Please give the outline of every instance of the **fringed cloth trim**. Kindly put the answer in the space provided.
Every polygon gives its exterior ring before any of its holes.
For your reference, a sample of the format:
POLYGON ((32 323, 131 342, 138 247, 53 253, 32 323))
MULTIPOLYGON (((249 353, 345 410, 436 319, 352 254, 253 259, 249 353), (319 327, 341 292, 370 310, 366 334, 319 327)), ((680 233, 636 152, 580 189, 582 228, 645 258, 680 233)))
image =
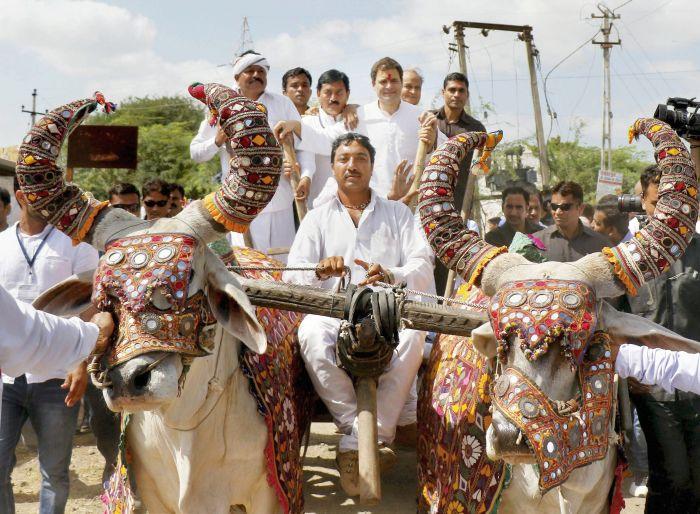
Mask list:
POLYGON ((613 265, 613 271, 616 276, 623 284, 630 295, 636 296, 637 292, 637 286, 631 274, 627 270, 623 268, 623 262, 620 256, 618 256, 616 250, 606 247, 602 249, 603 256, 613 265))
POLYGON ((104 209, 110 205, 109 201, 98 202, 94 199, 90 199, 90 204, 86 213, 84 221, 80 223, 75 234, 71 236, 73 246, 75 246, 82 242, 93 226, 95 219, 104 209))
POLYGON ((469 277, 465 277, 467 290, 471 289, 472 286, 480 283, 481 277, 486 266, 499 255, 509 252, 507 247, 493 247, 487 251, 483 257, 478 263, 469 277))
POLYGON ((216 201, 216 193, 210 193, 204 198, 203 203, 205 207, 215 221, 219 223, 229 231, 232 231, 242 233, 248 230, 249 224, 248 222, 241 222, 241 221, 230 217, 217 206, 216 201))

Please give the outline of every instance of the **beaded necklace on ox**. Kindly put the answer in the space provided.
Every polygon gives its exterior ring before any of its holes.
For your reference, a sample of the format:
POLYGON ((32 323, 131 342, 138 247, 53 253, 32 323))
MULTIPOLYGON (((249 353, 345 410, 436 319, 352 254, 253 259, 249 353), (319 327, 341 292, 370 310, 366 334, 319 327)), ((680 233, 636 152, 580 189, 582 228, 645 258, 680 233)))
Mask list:
POLYGON ((613 380, 614 370, 609 337, 604 331, 597 331, 596 298, 592 289, 583 282, 551 279, 509 282, 492 298, 489 314, 498 345, 497 375, 491 386, 491 395, 494 406, 523 432, 538 462, 540 472, 539 487, 544 491, 563 483, 574 469, 605 457, 609 442, 609 426, 613 408, 613 380), (578 372, 580 395, 567 401, 553 401, 524 373, 516 367, 506 365, 507 354, 514 337, 519 339, 520 348, 527 359, 533 362, 555 348, 556 343, 574 371, 578 372))

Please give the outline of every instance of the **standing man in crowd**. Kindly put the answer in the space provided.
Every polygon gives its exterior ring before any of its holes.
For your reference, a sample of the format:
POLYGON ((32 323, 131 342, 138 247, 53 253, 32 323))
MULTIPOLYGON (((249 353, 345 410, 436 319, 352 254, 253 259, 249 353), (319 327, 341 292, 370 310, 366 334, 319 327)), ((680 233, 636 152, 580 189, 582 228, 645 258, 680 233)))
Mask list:
POLYGON ((1 232, 8 228, 7 219, 11 211, 11 200, 9 191, 1 186, 0 189, 0 232, 1 232))
POLYGON ((415 68, 410 68, 404 71, 403 82, 401 97, 402 100, 413 105, 419 105, 420 103, 424 78, 420 70, 414 67, 415 68))
POLYGON ((632 235, 629 230, 629 215, 619 210, 617 196, 610 194, 602 197, 596 205, 591 226, 594 231, 607 237, 613 246, 631 239, 632 235))
POLYGON ((537 188, 535 185, 528 182, 522 182, 521 186, 529 195, 529 199, 527 217, 528 221, 535 226, 537 226, 539 230, 546 228, 546 225, 541 222, 541 218, 545 215, 543 194, 537 188))
POLYGON ((155 220, 168 216, 170 211, 170 184, 158 178, 147 180, 143 185, 142 190, 143 205, 145 213, 145 220, 155 220))
MULTIPOLYGON (((671 393, 657 386, 646 388, 642 387, 632 389, 631 398, 636 408, 647 443, 649 474, 645 514, 687 514, 700 512, 700 396, 690 393, 684 393, 677 390, 671 393)), ((631 312, 651 320, 685 337, 696 340, 700 337, 700 317, 697 310, 700 298, 700 236, 695 232, 684 255, 659 277, 642 285, 635 296, 627 295, 631 312)), ((656 165, 647 168, 641 176, 643 208, 648 216, 652 215, 656 205, 661 172, 656 165)))
POLYGON ((288 70, 282 77, 282 88, 283 94, 289 98, 296 108, 300 115, 304 115, 309 108, 308 102, 311 96, 312 77, 306 69, 299 67, 288 70))
POLYGON ((180 213, 183 209, 185 205, 185 193, 184 188, 181 184, 173 182, 174 183, 170 183, 170 208, 169 217, 173 217, 180 213))
POLYGON ((112 207, 124 209, 134 215, 140 217, 141 199, 139 191, 134 184, 124 182, 116 184, 108 191, 109 202, 112 207))
POLYGON ((535 233, 534 236, 541 240, 547 249, 543 252, 548 260, 559 262, 573 262, 588 254, 600 251, 605 247, 610 245, 610 241, 604 236, 583 225, 580 219, 583 209, 583 191, 580 185, 571 181, 561 181, 552 188, 551 209, 555 224, 535 233))
POLYGON ((497 228, 485 234, 485 241, 495 246, 509 246, 517 232, 527 234, 531 234, 538 231, 539 227, 530 222, 527 217, 528 208, 530 197, 529 193, 523 188, 518 186, 512 186, 503 190, 502 195, 502 208, 505 218, 505 223, 497 228))
MULTIPOLYGON (((437 135, 435 115, 427 112, 423 113, 419 108, 401 100, 403 70, 400 63, 386 56, 373 64, 370 75, 377 100, 359 107, 357 132, 367 136, 377 150, 372 178, 372 189, 378 194, 385 198, 391 193, 396 193, 398 184, 397 177, 403 175, 405 179, 407 163, 414 160, 419 140, 424 141, 431 149, 435 146, 437 135)), ((275 124, 275 133, 278 138, 294 133, 301 138, 300 148, 316 154, 329 155, 334 139, 347 132, 346 128, 338 124, 320 129, 292 121, 275 124)), ((319 204, 334 196, 337 184, 329 182, 329 187, 324 189, 320 195, 319 204)), ((405 180, 405 190, 403 194, 391 194, 401 199, 410 186, 410 181, 405 180)), ((443 136, 439 142, 446 140, 443 136)))
MULTIPOLYGON (((267 91, 267 77, 270 67, 266 58, 254 51, 247 51, 236 60, 233 67, 233 74, 239 91, 243 96, 261 103, 267 108, 268 123, 272 128, 281 120, 293 120, 300 122, 301 116, 290 99, 285 96, 267 91)), ((271 248, 289 248, 294 240, 295 229, 293 207, 293 195, 289 179, 282 179, 272 199, 262 212, 254 219, 250 226, 250 234, 254 248, 266 252, 271 248)), ((220 159, 223 181, 229 172, 229 161, 234 153, 226 144, 226 135, 219 125, 211 127, 206 118, 201 124, 198 133, 190 145, 190 155, 195 162, 205 162, 218 155, 220 159)), ((308 175, 308 170, 313 164, 313 155, 297 150, 297 159, 300 165, 302 177, 308 175)), ((245 246, 243 235, 238 233, 231 233, 232 245, 245 246)), ((278 255, 276 257, 286 261, 286 256, 278 255)))
MULTIPOLYGON (((288 282, 332 289, 344 274, 344 266, 350 266, 353 283, 364 285, 380 281, 392 284, 407 282, 408 287, 424 291, 432 288, 432 253, 426 241, 415 229, 413 216, 408 208, 401 203, 384 199, 369 187, 375 152, 367 137, 352 132, 341 136, 334 142, 331 154, 334 175, 338 184, 337 193, 332 200, 309 212, 301 224, 289 256, 290 266, 316 265, 315 271, 286 271, 283 277, 288 282)), ((357 402, 351 378, 336 363, 335 352, 340 320, 307 314, 298 330, 301 351, 314 386, 329 410, 342 433, 337 456, 341 486, 349 496, 359 495, 357 444, 357 402)), ((388 463, 396 459, 388 446, 394 439, 396 427, 421 362, 425 333, 404 329, 399 334, 400 341, 387 369, 379 379, 377 391, 377 421, 381 460, 388 463)), ((415 424, 415 399, 412 418, 415 424)))
MULTIPOLYGON (((73 437, 76 427, 79 407, 77 403, 84 393, 88 379, 85 362, 72 373, 57 364, 38 375, 28 373, 13 379, 3 374, 2 411, 0 426, 0 513, 14 513, 14 498, 12 489, 11 474, 16 462, 15 451, 24 424, 30 419, 38 438, 39 463, 42 479, 39 510, 43 513, 59 513, 64 511, 69 491, 69 466, 71 458, 73 437)), ((4 288, 16 299, 30 304, 43 292, 71 275, 96 269, 98 259, 98 252, 84 242, 74 247, 69 237, 60 232, 31 210, 15 178, 15 197, 20 206, 20 220, 0 234, 0 246, 3 250, 3 257, 0 261, 0 279, 4 288)))
MULTIPOLYGON (((447 138, 466 132, 481 131, 486 130, 483 124, 468 114, 465 109, 469 99, 468 80, 464 74, 455 72, 447 75, 443 81, 442 95, 444 104, 441 108, 431 111, 436 116, 439 132, 447 138)), ((474 152, 470 152, 460 164, 460 170, 455 187, 454 200, 456 209, 461 210, 464 200, 469 171, 474 152)), ((439 260, 435 267, 435 278, 437 290, 441 293, 445 290, 449 270, 439 260)), ((475 224, 471 219, 470 222, 475 224)))

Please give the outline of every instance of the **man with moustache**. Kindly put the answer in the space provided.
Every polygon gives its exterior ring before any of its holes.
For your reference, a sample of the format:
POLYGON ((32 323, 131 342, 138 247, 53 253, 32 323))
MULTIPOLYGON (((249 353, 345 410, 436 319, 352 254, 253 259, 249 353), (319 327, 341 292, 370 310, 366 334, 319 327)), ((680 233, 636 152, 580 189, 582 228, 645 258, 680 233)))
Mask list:
POLYGON ((286 71, 282 78, 282 90, 284 95, 290 98, 300 115, 304 115, 309 108, 308 102, 311 96, 311 92, 312 78, 310 74, 306 69, 300 67, 296 67, 286 71))
MULTIPOLYGON (((282 278, 288 282, 332 290, 345 273, 344 266, 350 266, 352 283, 367 286, 379 281, 392 284, 406 282, 409 288, 426 291, 432 288, 432 253, 425 239, 414 227, 413 215, 403 203, 384 199, 370 188, 375 151, 368 138, 357 133, 348 133, 339 137, 333 144, 331 151, 332 168, 338 187, 333 199, 310 211, 302 222, 289 255, 289 265, 302 268, 315 265, 315 271, 286 271, 282 278)), ((357 402, 351 377, 336 364, 335 348, 341 321, 308 314, 301 323, 298 333, 301 352, 315 389, 328 408, 343 435, 338 446, 337 460, 341 486, 350 497, 359 494, 358 473, 357 402)), ((396 458, 388 446, 394 439, 397 424, 411 412, 413 417, 405 423, 416 423, 415 396, 407 409, 406 404, 421 361, 425 333, 407 329, 399 331, 399 344, 387 368, 377 383, 377 424, 381 463, 387 466, 396 458)))
MULTIPOLYGON (((438 134, 436 127, 437 121, 433 113, 421 111, 418 107, 401 100, 403 70, 400 64, 392 58, 385 57, 373 64, 370 75, 373 87, 377 96, 376 100, 362 106, 358 109, 358 126, 356 132, 368 136, 373 146, 377 149, 372 178, 372 188, 385 199, 399 187, 408 190, 410 183, 406 165, 401 161, 412 162, 415 156, 419 141, 423 141, 431 148, 446 139, 438 134)), ((320 155, 329 155, 333 141, 348 130, 340 124, 321 128, 291 120, 276 124, 274 130, 278 138, 293 133, 301 138, 299 148, 320 155)), ((333 182, 328 182, 328 188, 324 188, 317 201, 330 198, 334 195, 337 185, 333 182)))
MULTIPOLYGON (((266 58, 253 50, 243 53, 233 64, 233 74, 239 91, 243 96, 262 103, 267 109, 268 121, 271 127, 282 120, 301 120, 298 110, 288 97, 267 91, 267 76, 270 66, 266 58)), ((250 225, 250 233, 254 248, 266 252, 273 248, 287 248, 291 246, 295 233, 292 190, 289 179, 281 180, 272 200, 250 225)), ((190 150, 191 158, 197 162, 205 162, 218 155, 221 163, 222 182, 229 173, 229 161, 233 152, 226 144, 226 135, 219 125, 211 127, 206 118, 201 124, 197 136, 191 141, 190 150)), ((305 176, 313 163, 313 155, 297 150, 297 157, 301 170, 301 177, 305 176)), ((243 234, 231 233, 232 245, 245 246, 243 234)), ((286 255, 275 255, 280 260, 286 260, 286 255)))
POLYGON ((414 105, 419 105, 420 103, 424 78, 421 72, 418 68, 410 68, 404 71, 401 99, 404 101, 414 105))

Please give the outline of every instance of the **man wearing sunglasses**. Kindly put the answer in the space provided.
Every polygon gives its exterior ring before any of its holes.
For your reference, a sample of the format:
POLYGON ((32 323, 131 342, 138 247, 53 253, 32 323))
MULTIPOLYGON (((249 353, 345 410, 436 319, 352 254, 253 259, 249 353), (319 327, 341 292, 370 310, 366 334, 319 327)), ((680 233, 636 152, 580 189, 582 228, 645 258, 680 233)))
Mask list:
POLYGON ((171 191, 170 184, 158 178, 154 178, 145 182, 142 188, 143 204, 145 212, 145 220, 154 220, 168 216, 170 211, 170 195, 171 191))
POLYGON ((546 248, 544 253, 548 260, 560 262, 572 262, 588 254, 601 251, 603 247, 610 246, 608 238, 583 225, 579 219, 583 211, 583 191, 580 185, 571 181, 561 181, 552 188, 551 210, 555 224, 533 234, 543 242, 546 248))
POLYGON ((135 185, 130 183, 117 183, 108 192, 109 200, 112 207, 123 209, 137 216, 140 216, 141 196, 139 191, 135 185))

